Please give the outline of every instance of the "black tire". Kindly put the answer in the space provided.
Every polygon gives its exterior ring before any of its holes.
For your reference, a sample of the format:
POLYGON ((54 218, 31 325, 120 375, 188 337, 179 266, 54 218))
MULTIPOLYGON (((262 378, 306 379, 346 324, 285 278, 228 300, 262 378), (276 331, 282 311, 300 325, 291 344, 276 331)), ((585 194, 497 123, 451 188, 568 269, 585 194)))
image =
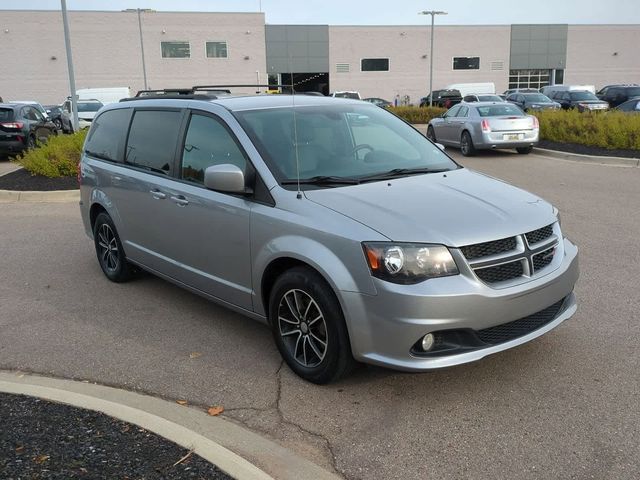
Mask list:
POLYGON ((322 384, 333 382, 350 372, 356 363, 353 358, 343 314, 337 298, 331 288, 318 273, 306 267, 294 267, 278 277, 271 291, 269 302, 269 316, 276 345, 287 365, 300 377, 313 383, 322 384), (324 340, 324 352, 321 346, 324 340), (293 310, 297 311, 296 317, 293 310))
POLYGON ((473 156, 477 153, 473 143, 471 136, 468 131, 464 131, 461 137, 461 141, 460 145, 462 154, 468 157, 473 156))
POLYGON ((437 142, 434 129, 430 124, 427 129, 427 133, 426 135, 428 139, 435 143, 437 142))
POLYGON ((533 148, 532 146, 527 146, 529 147, 520 147, 516 148, 517 153, 525 155, 531 153, 533 148))
POLYGON ((61 120, 56 118, 56 119, 53 120, 53 122, 55 125, 57 130, 62 130, 63 128, 63 126, 61 120))
POLYGON ((95 248, 98 261, 103 272, 108 279, 114 282, 119 283, 129 280, 133 275, 133 269, 126 259, 123 248, 113 221, 108 214, 102 212, 97 217, 95 221, 93 231, 95 248))

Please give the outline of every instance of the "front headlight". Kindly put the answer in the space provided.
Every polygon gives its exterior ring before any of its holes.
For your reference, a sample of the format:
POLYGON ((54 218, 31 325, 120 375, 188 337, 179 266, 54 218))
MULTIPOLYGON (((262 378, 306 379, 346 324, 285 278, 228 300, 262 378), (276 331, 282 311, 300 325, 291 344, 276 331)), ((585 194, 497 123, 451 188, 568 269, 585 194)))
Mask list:
POLYGON ((441 245, 405 243, 377 242, 368 242, 363 244, 366 258, 373 276, 391 282, 401 284, 414 284, 432 278, 455 275, 459 272, 454 260, 447 248, 441 245))
POLYGON ((559 209, 554 206, 553 207, 553 213, 554 215, 557 219, 558 224, 561 226, 561 215, 559 209))

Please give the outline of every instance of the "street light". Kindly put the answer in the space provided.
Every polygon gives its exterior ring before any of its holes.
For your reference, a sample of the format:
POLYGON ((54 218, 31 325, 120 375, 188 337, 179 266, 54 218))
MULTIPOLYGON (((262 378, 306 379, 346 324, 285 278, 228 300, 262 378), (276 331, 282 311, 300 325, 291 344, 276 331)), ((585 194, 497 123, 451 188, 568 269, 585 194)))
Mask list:
POLYGON ((61 0, 61 9, 63 21, 64 36, 67 61, 72 109, 72 119, 73 131, 78 131, 79 127, 77 104, 77 99, 75 83, 75 79, 70 41, 70 37, 67 13, 66 0, 61 0))
POLYGON ((423 11, 418 13, 421 15, 431 15, 431 33, 430 56, 430 72, 429 87, 430 107, 434 106, 433 105, 433 85, 432 81, 433 77, 433 55, 434 33, 434 17, 437 15, 447 15, 447 12, 441 11, 435 11, 423 11))
POLYGON ((137 12, 139 29, 140 44, 141 52, 143 73, 144 83, 144 89, 148 91, 145 57, 144 52, 143 37, 141 21, 141 13, 146 12, 155 12, 151 9, 145 9, 137 8, 135 9, 126 9, 122 11, 127 12, 137 12))

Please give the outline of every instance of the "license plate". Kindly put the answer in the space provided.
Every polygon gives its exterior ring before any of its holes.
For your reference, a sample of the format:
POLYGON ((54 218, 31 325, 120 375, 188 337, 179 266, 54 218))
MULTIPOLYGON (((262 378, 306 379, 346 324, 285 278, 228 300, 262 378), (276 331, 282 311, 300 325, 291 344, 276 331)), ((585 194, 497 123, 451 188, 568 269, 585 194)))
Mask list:
POLYGON ((503 140, 520 140, 521 138, 520 134, 504 134, 503 136, 503 140))

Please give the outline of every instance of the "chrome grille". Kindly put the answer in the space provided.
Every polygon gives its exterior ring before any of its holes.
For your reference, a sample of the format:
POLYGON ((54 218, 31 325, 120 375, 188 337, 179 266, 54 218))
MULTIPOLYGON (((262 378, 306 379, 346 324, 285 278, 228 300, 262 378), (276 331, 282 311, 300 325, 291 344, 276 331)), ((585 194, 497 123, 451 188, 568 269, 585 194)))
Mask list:
POLYGON ((529 245, 532 245, 543 241, 549 238, 553 235, 553 224, 541 228, 527 233, 526 232, 525 236, 529 245))
POLYGON ((476 275, 482 280, 487 283, 496 283, 511 280, 515 278, 521 277, 524 273, 523 265, 521 260, 512 262, 475 270, 476 275))
POLYGON ((508 238, 461 247, 461 250, 464 256, 469 260, 473 260, 479 258, 497 254, 511 251, 516 249, 517 243, 515 237, 508 238))

